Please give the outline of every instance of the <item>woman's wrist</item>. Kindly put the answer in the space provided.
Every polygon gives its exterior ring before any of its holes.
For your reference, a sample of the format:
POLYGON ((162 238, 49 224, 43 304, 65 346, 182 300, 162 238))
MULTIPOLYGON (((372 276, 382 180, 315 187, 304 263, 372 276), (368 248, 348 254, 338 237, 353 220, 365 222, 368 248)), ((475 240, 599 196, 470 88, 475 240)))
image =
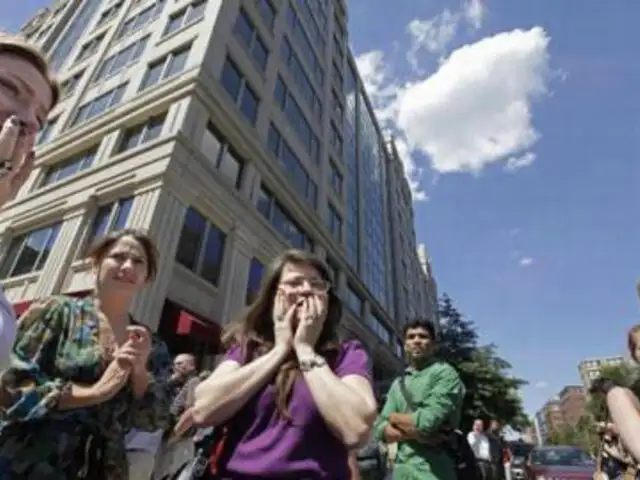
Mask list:
POLYGON ((298 345, 294 345, 294 350, 296 355, 299 360, 301 359, 312 358, 316 356, 315 350, 312 346, 305 344, 300 344, 298 345))

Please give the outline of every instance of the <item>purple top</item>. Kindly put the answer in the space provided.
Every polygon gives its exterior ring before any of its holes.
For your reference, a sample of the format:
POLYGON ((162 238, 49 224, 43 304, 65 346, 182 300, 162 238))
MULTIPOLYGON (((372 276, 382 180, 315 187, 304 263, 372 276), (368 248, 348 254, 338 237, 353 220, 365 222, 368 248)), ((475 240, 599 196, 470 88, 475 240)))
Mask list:
MULTIPOLYGON (((307 480, 323 479, 346 480, 350 478, 347 448, 329 429, 317 408, 304 379, 300 378, 295 382, 288 406, 291 422, 281 418, 276 407, 274 381, 267 385, 246 403, 231 420, 225 451, 221 463, 226 466, 220 477, 238 480, 268 478, 307 480)), ((371 381, 369 356, 359 341, 347 341, 342 343, 333 371, 339 377, 350 375, 360 375, 371 381)), ((225 360, 233 360, 243 364, 245 360, 241 347, 233 347, 226 353, 225 360)))

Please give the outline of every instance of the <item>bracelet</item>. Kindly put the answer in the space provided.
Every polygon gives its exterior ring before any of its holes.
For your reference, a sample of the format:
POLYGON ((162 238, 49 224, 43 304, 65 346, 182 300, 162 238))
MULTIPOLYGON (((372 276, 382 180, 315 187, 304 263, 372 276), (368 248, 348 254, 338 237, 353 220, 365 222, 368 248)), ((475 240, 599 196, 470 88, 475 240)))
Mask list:
POLYGON ((326 366, 326 361, 323 357, 319 356, 313 356, 308 358, 299 359, 299 367, 302 372, 308 372, 316 368, 320 368, 326 366))

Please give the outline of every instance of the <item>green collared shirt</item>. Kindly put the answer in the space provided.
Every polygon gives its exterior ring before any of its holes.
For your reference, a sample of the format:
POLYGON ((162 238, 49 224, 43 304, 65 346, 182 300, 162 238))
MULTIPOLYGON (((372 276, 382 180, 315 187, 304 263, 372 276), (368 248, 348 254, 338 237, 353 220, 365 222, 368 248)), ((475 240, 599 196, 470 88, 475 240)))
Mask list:
MULTIPOLYGON (((406 369, 406 387, 417 409, 412 412, 416 427, 427 437, 435 435, 444 424, 456 429, 460 423, 462 405, 465 393, 465 388, 456 370, 446 362, 436 360, 420 370, 406 369)), ((457 480, 452 459, 442 450, 430 447, 416 441, 399 442, 394 471, 394 480, 457 480)), ((392 384, 389 390, 386 402, 376 422, 374 432, 377 439, 384 442, 383 433, 391 413, 409 413, 410 410, 400 387, 398 378, 392 384)))

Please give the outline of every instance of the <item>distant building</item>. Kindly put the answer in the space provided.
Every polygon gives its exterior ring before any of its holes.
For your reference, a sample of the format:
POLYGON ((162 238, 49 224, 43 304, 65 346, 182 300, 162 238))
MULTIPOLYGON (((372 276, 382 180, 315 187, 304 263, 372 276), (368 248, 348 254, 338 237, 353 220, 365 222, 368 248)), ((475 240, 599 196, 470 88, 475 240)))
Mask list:
POLYGON ((557 399, 552 399, 547 402, 535 415, 539 431, 540 443, 545 444, 549 439, 552 432, 556 431, 564 424, 564 420, 559 400, 557 399))
POLYGON ((586 406, 586 399, 585 390, 582 386, 576 385, 570 385, 563 388, 556 397, 548 401, 535 415, 534 421, 537 432, 537 439, 539 444, 545 444, 549 439, 552 433, 566 425, 575 425, 585 412, 586 406))
POLYGON ((601 375, 602 370, 608 367, 613 367, 621 365, 625 362, 624 357, 619 355, 619 356, 604 357, 598 358, 593 358, 582 360, 578 365, 580 377, 585 392, 587 392, 589 389, 593 380, 597 378, 601 375))
POLYGON ((558 395, 559 399, 559 404, 563 419, 563 423, 571 425, 575 425, 584 414, 586 406, 586 397, 584 388, 581 386, 565 386, 558 395))

